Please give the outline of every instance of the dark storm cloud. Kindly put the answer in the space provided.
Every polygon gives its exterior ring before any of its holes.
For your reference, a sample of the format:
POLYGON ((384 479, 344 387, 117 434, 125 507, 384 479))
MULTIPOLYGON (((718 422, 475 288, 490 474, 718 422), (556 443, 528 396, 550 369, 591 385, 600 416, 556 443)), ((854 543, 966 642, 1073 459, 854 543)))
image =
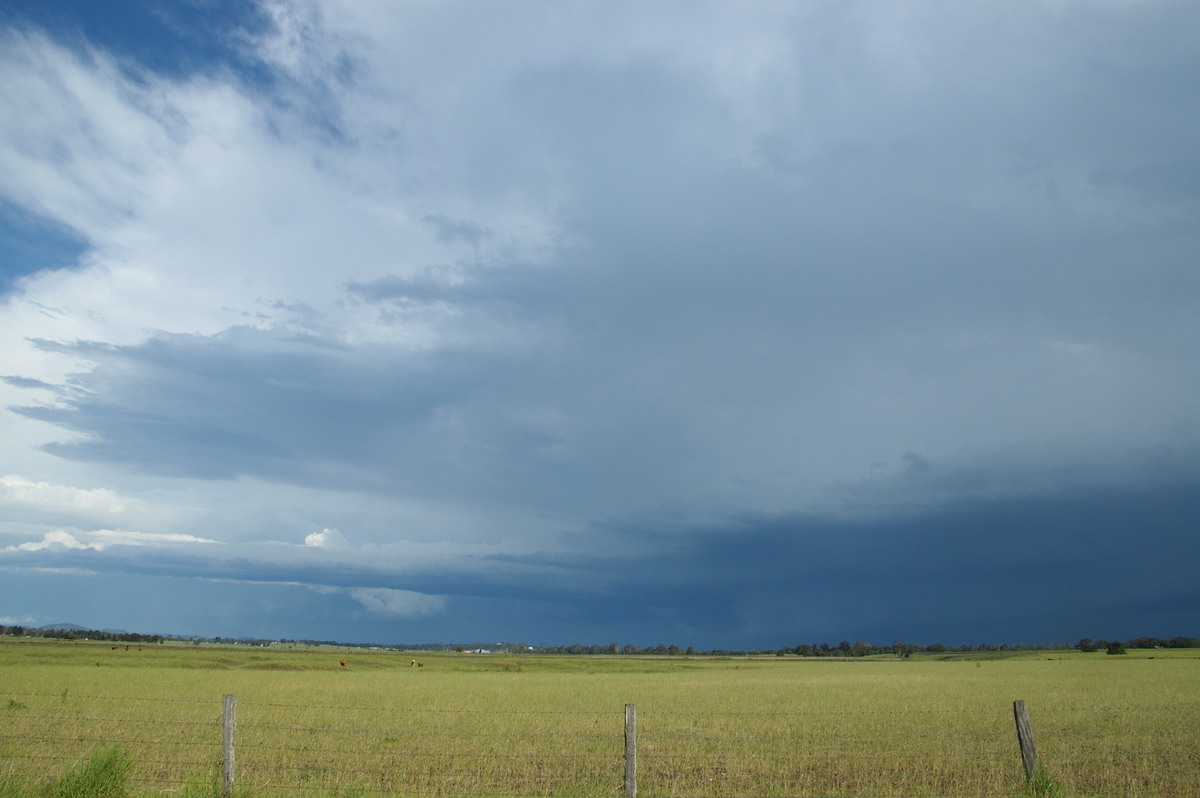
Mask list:
POLYGON ((379 550, 359 560, 332 561, 305 547, 226 547, 208 544, 189 551, 114 546, 103 550, 5 552, 2 565, 71 567, 100 572, 355 588, 378 587, 445 596, 452 601, 524 602, 526 615, 520 625, 499 615, 487 619, 498 634, 520 636, 522 629, 565 621, 606 641, 652 621, 660 636, 637 643, 682 641, 705 646, 774 646, 846 638, 886 643, 898 637, 920 642, 968 643, 992 640, 1069 642, 1074 634, 1101 637, 1167 634, 1200 611, 1200 595, 1193 582, 1200 544, 1193 532, 1200 520, 1195 483, 1135 492, 1086 492, 1066 497, 972 503, 906 518, 840 523, 813 517, 745 518, 693 528, 655 528, 656 544, 647 546, 643 529, 607 530, 605 553, 484 557, 398 569, 379 550), (635 556, 621 549, 624 536, 640 542, 635 556))
POLYGON ((181 476, 229 479, 243 474, 309 479, 302 462, 310 459, 368 463, 387 470, 394 454, 405 447, 405 438, 429 419, 437 405, 481 378, 469 361, 455 366, 443 362, 435 374, 421 355, 396 358, 368 351, 350 359, 323 342, 264 334, 248 328, 232 329, 214 337, 162 336, 136 346, 39 343, 42 348, 71 353, 95 362, 93 370, 77 375, 62 390, 59 405, 20 408, 22 414, 66 427, 83 435, 80 441, 47 445, 58 455, 84 460, 118 462, 151 472, 166 471, 181 476))
POLYGON ((965 643, 999 639, 1071 641, 1073 635, 1134 636, 1139 623, 1154 625, 1158 635, 1189 624, 1200 609, 1200 593, 1193 584, 1200 543, 1193 531, 1200 520, 1196 481, 1161 488, 1114 492, 1085 491, 1059 497, 974 502, 904 518, 841 523, 813 517, 751 518, 688 531, 669 550, 605 569, 617 582, 608 588, 616 613, 634 615, 648 607, 671 608, 681 623, 710 639, 762 640, 774 631, 779 645, 820 641, 840 636, 886 643, 897 637, 926 642, 965 643))
POLYGON ((53 390, 59 388, 53 384, 36 379, 13 376, 0 376, 0 380, 8 384, 19 388, 53 390))
POLYGON ((444 214, 428 214, 421 219, 433 227, 439 240, 445 243, 463 242, 476 248, 487 239, 494 236, 494 231, 477 223, 463 220, 454 219, 444 214))

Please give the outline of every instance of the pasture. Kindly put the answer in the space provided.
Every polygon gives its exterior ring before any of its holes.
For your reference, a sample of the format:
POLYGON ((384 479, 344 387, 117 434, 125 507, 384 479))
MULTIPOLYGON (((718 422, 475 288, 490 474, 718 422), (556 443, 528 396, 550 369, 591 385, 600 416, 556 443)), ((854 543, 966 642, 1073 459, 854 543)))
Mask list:
POLYGON ((251 648, 238 646, 140 645, 12 639, 0 642, 0 785, 33 785, 47 781, 92 752, 116 745, 134 761, 129 786, 136 795, 219 795, 222 754, 221 696, 237 696, 236 792, 241 795, 307 795, 622 796, 623 792, 625 704, 636 705, 638 795, 650 796, 1020 796, 1026 790, 1011 708, 1015 699, 1027 701, 1042 762, 1061 796, 1200 796, 1200 651, 1132 651, 1127 657, 1052 651, 988 659, 913 657, 852 660, 726 657, 722 658, 433 654, 337 648, 251 648))

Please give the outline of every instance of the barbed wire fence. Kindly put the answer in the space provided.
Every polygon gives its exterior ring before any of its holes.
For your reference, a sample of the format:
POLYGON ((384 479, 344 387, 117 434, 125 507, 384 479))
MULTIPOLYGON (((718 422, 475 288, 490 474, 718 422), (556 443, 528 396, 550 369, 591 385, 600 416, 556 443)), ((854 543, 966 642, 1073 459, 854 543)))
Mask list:
POLYGON ((532 708, 502 711, 246 701, 78 696, 0 693, 0 779, 31 784, 44 781, 104 747, 119 746, 134 762, 131 787, 148 792, 195 795, 430 796, 756 796, 1015 796, 1040 761, 1070 795, 1200 796, 1200 718, 1179 705, 1147 706, 1034 707, 1035 724, 1022 704, 967 710, 922 709, 846 712, 738 709, 717 713, 628 705, 586 711, 532 708))

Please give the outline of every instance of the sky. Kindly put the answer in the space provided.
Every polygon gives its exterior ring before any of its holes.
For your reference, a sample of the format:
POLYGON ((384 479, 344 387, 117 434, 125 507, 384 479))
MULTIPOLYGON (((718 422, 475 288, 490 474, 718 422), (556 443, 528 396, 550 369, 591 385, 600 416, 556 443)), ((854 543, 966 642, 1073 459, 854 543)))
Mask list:
POLYGON ((388 0, 4 0, 0 19, 0 624, 65 623, 138 632, 394 643, 486 641, 750 649, 845 641, 973 644, 1200 636, 1200 3, 1189 0, 1032 0, 1016 3, 929 0, 392 2, 388 0))

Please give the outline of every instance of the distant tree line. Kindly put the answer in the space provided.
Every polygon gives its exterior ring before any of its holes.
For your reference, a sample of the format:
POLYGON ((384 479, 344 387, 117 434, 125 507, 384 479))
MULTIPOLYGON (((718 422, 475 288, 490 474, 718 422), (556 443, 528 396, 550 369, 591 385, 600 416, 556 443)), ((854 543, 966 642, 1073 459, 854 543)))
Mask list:
POLYGON ((1083 638, 1076 643, 1075 648, 1080 651, 1089 653, 1099 651, 1117 655, 1125 654, 1127 649, 1159 649, 1182 648, 1200 648, 1200 639, 1192 637, 1177 636, 1169 639, 1146 637, 1139 637, 1129 641, 1121 641, 1093 640, 1089 638, 1083 638))
MULTIPOLYGON (((634 655, 679 656, 762 655, 848 658, 875 655, 893 655, 906 658, 918 652, 931 654, 946 653, 1049 651, 1076 648, 1087 651, 1106 650, 1111 644, 1107 641, 1092 642, 1086 639, 1076 644, 1064 643, 1038 644, 973 644, 954 646, 940 643, 922 644, 898 640, 888 645, 876 645, 863 641, 852 642, 844 640, 836 644, 824 643, 805 643, 779 649, 729 650, 722 649, 702 650, 662 644, 646 647, 610 643, 606 645, 589 645, 549 646, 536 649, 522 644, 513 645, 505 644, 491 650, 502 650, 511 653, 536 653, 578 655, 634 655), (1099 648, 1084 648, 1084 642, 1099 648)), ((1132 648, 1200 648, 1200 639, 1188 637, 1165 639, 1141 637, 1116 645, 1132 648)))
POLYGON ((776 653, 781 656, 791 654, 806 657, 862 657, 874 655, 894 655, 906 659, 917 652, 936 654, 945 653, 1001 652, 1018 651, 1057 650, 1071 647, 1070 644, 989 644, 985 643, 954 646, 941 643, 924 644, 897 640, 890 644, 877 645, 862 641, 852 642, 844 640, 834 645, 827 643, 803 643, 790 648, 781 649, 776 653))
POLYGON ((149 644, 163 643, 164 637, 160 635, 118 632, 110 632, 99 630, 43 628, 19 626, 6 626, 0 625, 0 636, 13 636, 70 640, 90 640, 110 642, 149 644))
POLYGON ((731 653, 736 652, 716 651, 701 652, 692 647, 682 648, 676 645, 659 644, 654 646, 640 647, 627 644, 623 645, 614 642, 603 645, 588 645, 574 644, 566 646, 548 646, 535 649, 519 644, 508 648, 509 652, 520 653, 534 651, 538 653, 576 655, 631 655, 688 656, 704 654, 731 653))
POLYGON ((924 645, 897 640, 890 645, 875 645, 862 641, 855 642, 843 641, 834 646, 827 643, 817 644, 801 644, 794 647, 781 649, 776 653, 781 656, 791 654, 807 657, 861 657, 871 655, 890 654, 906 658, 917 652, 932 653, 958 653, 1059 650, 1073 648, 1085 652, 1105 651, 1111 654, 1123 654, 1128 649, 1187 648, 1200 648, 1200 638, 1178 636, 1168 639, 1145 637, 1139 637, 1129 641, 1115 641, 1082 639, 1073 645, 1065 643, 1047 644, 981 644, 950 646, 939 643, 924 645))
POLYGON ((950 646, 939 643, 924 645, 897 640, 890 645, 877 646, 861 641, 853 643, 843 641, 834 646, 827 644, 801 644, 789 649, 780 649, 779 655, 794 654, 807 657, 859 657, 871 655, 890 654, 906 658, 917 652, 932 653, 956 653, 1057 650, 1072 648, 1085 652, 1105 651, 1111 654, 1123 654, 1128 649, 1187 648, 1200 648, 1200 638, 1178 636, 1168 639, 1145 637, 1139 637, 1129 641, 1115 641, 1082 639, 1073 645, 1065 643, 1047 644, 981 644, 950 646))
POLYGON ((692 656, 747 656, 762 655, 848 658, 875 655, 894 655, 905 659, 915 653, 961 653, 1059 650, 1073 648, 1083 652, 1105 651, 1110 654, 1123 654, 1128 649, 1200 648, 1200 638, 1179 636, 1168 638, 1140 637, 1125 641, 1094 640, 1085 637, 1076 643, 1036 644, 973 644, 954 646, 936 643, 926 645, 897 640, 888 645, 875 645, 864 641, 831 643, 806 643, 775 649, 735 650, 718 649, 702 650, 670 644, 641 647, 619 643, 535 647, 520 643, 463 643, 389 644, 348 643, 338 641, 156 635, 70 628, 10 626, 0 625, 0 635, 71 640, 89 640, 126 643, 155 644, 168 640, 199 644, 266 646, 276 644, 287 644, 304 646, 464 652, 484 651, 518 654, 692 656))

